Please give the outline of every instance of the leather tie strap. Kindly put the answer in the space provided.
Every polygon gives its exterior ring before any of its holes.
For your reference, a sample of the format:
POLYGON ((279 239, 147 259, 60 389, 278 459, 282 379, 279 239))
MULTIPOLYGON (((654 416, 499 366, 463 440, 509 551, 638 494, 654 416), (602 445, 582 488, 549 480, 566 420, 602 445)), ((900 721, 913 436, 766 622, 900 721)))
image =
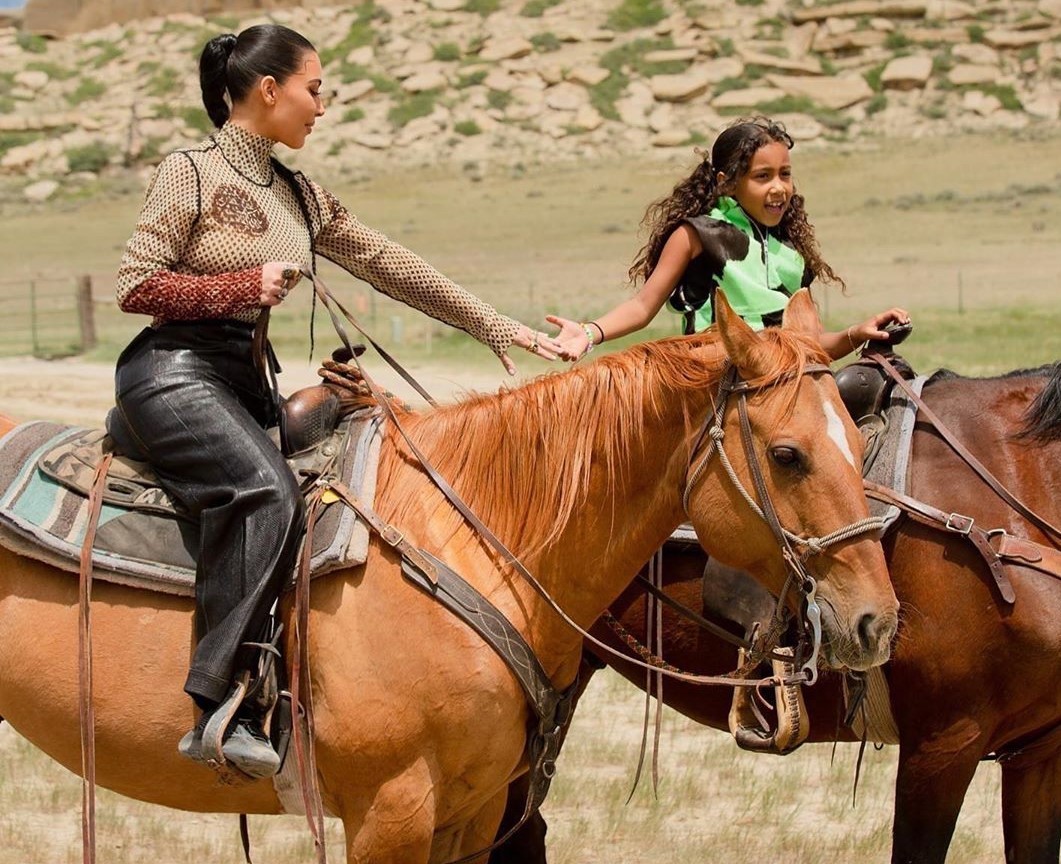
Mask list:
POLYGON ((1012 605, 1015 601, 1015 592, 1002 566, 1003 562, 990 541, 992 532, 985 531, 976 525, 972 517, 956 513, 947 513, 931 505, 870 481, 863 481, 867 496, 879 501, 896 506, 921 523, 937 529, 945 530, 967 538, 987 565, 996 586, 1003 600, 1012 605))
POLYGON ((94 713, 92 694, 91 594, 93 570, 92 552, 103 501, 103 493, 113 453, 107 452, 97 466, 88 502, 88 517, 80 555, 79 576, 79 711, 82 764, 82 839, 84 864, 95 864, 95 758, 94 713))

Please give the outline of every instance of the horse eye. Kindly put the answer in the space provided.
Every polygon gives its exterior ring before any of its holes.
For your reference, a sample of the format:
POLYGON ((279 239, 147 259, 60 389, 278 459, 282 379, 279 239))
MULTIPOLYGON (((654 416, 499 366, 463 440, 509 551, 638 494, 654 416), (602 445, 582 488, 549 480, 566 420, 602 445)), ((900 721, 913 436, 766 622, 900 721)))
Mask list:
POLYGON ((771 449, 771 456, 777 464, 787 467, 794 467, 800 465, 800 456, 798 451, 794 448, 786 446, 779 446, 771 449))

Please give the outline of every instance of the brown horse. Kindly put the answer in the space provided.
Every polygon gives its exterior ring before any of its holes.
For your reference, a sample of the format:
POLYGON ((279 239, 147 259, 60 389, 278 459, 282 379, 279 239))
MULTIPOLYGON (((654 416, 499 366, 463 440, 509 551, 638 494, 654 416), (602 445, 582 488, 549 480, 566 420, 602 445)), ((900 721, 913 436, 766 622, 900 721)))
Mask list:
MULTIPOLYGON (((823 359, 815 337, 821 324, 807 294, 791 302, 782 330, 756 335, 721 303, 718 333, 645 344, 579 369, 401 420, 413 440, 486 523, 517 553, 574 621, 588 627, 633 577, 638 566, 685 517, 683 498, 699 424, 712 411, 727 356, 746 379, 764 386, 749 401, 749 413, 781 522, 797 534, 820 536, 868 516, 858 472, 840 452, 858 452, 858 434, 850 422, 832 422, 844 412, 832 379, 807 369, 823 359)), ((344 825, 348 862, 447 862, 490 844, 501 818, 509 782, 526 770, 527 703, 516 679, 491 648, 449 612, 403 580, 397 554, 374 539, 367 564, 314 582, 308 642, 316 716, 316 759, 324 804, 344 825)), ((175 744, 196 718, 181 687, 191 647, 193 610, 191 601, 98 581, 93 599, 97 780, 124 795, 189 811, 280 813, 281 804, 270 781, 225 786, 210 769, 178 757, 175 744)), ((74 772, 79 772, 76 579, 47 566, 0 548, 0 713, 26 738, 74 772)), ((379 515, 469 580, 505 614, 530 643, 555 687, 569 686, 580 663, 582 640, 458 516, 392 429, 383 444, 376 498, 379 515)), ((835 662, 863 668, 886 661, 898 613, 879 542, 865 534, 815 560, 828 652, 835 662)), ((787 573, 771 533, 734 491, 716 457, 688 491, 688 513, 710 553, 758 570, 771 590, 779 591, 787 573)), ((729 407, 723 428, 739 440, 736 411, 729 407)), ((736 474, 750 484, 748 465, 736 448, 736 474)))
MULTIPOLYGON (((893 658, 885 668, 900 743, 891 861, 897 864, 943 864, 965 794, 979 760, 1001 755, 1005 860, 1011 864, 1058 864, 1061 847, 1061 581, 1030 569, 1008 567, 1017 597, 1012 607, 1000 601, 984 562, 960 536, 905 520, 884 546, 902 612, 893 658)), ((1056 525, 1061 517, 1061 366, 977 381, 941 372, 927 383, 922 398, 969 449, 1023 501, 1056 525)), ((998 527, 1048 544, 1048 538, 1005 505, 956 456, 930 425, 918 422, 913 444, 910 494, 948 511, 972 515, 980 527, 998 527)), ((662 633, 664 658, 683 669, 710 675, 735 667, 736 649, 664 606, 662 633)), ((839 720, 845 708, 838 675, 825 673, 817 684, 804 690, 811 725, 809 741, 858 740, 839 720)), ((689 608, 701 608, 705 557, 696 547, 669 543, 664 550, 665 593, 689 608)), ((666 680, 662 692, 666 703, 695 721, 726 730, 731 692, 666 680)), ((634 584, 610 608, 629 633, 643 641, 646 632, 644 595, 634 584)), ((545 861, 542 825, 530 826, 521 842, 497 851, 492 861, 520 864, 545 861)), ((735 597, 746 610, 769 611, 770 598, 746 578, 734 581, 735 597)), ((631 665, 605 658, 628 679, 644 688, 645 672, 631 665)), ((591 632, 616 648, 623 645, 611 629, 599 622, 591 632)), ((741 622, 754 615, 731 615, 741 622)))

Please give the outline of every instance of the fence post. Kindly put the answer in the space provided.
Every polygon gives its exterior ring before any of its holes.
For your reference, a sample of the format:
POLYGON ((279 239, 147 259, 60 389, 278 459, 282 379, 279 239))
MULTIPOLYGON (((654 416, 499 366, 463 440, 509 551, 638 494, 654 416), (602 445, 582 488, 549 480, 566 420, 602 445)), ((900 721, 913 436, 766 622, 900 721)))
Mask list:
POLYGON ((83 274, 77 278, 77 298, 78 316, 82 353, 92 350, 97 345, 97 337, 94 316, 94 308, 92 300, 92 282, 90 274, 83 274))
POLYGON ((36 289, 36 280, 31 280, 29 285, 30 303, 30 324, 33 356, 39 356, 40 352, 38 341, 36 289))

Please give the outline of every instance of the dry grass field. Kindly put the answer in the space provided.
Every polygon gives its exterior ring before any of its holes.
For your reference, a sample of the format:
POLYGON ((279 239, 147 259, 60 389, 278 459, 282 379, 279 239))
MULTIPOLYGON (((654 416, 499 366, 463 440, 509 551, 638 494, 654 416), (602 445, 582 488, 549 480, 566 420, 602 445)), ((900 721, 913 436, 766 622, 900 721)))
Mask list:
MULTIPOLYGON (((1049 362, 1061 358, 1061 133, 876 143, 853 149, 796 147, 794 166, 827 259, 847 278, 849 291, 816 290, 826 320, 838 326, 894 303, 911 309, 917 329, 905 353, 922 371, 945 365, 972 376, 1049 362)), ((784 759, 741 753, 728 737, 665 714, 658 796, 643 782, 627 805, 641 733, 642 696, 615 676, 600 675, 581 706, 546 810, 552 863, 621 862, 887 862, 894 750, 868 750, 855 806, 851 806, 856 747, 807 747, 784 759)), ((412 248, 501 309, 533 323, 552 310, 575 318, 600 312, 625 295, 624 272, 639 243, 637 224, 648 201, 665 193, 692 164, 691 151, 634 163, 496 169, 477 180, 459 167, 381 177, 337 191, 354 213, 412 248)), ((123 343, 144 323, 114 311, 110 283, 140 200, 102 188, 91 197, 32 208, 7 195, 0 207, 0 239, 5 263, 0 299, 18 295, 33 278, 69 282, 79 273, 93 274, 100 347, 89 357, 48 363, 24 357, 0 357, 0 412, 21 418, 42 417, 98 425, 110 403, 110 364, 123 343)), ((79 860, 79 782, 0 726, 0 864, 59 864, 79 860)), ((328 267, 327 280, 433 391, 445 398, 466 389, 494 390, 506 376, 485 350, 445 333, 328 267)), ((100 792, 100 864, 185 860, 242 861, 235 818, 176 813, 100 792)), ((954 864, 1002 861, 997 768, 983 765, 967 800, 949 860, 954 864)), ((302 291, 274 319, 273 333, 286 367, 285 390, 313 378, 307 359, 308 295, 302 291)), ((251 820, 256 861, 272 864, 312 860, 304 824, 300 817, 251 820)), ((535 376, 550 367, 521 353, 521 376, 535 376)), ((677 323, 663 312, 647 336, 674 332, 677 323)), ((341 830, 333 824, 331 857, 341 860, 341 830)), ((334 344, 319 320, 317 355, 334 344)))

